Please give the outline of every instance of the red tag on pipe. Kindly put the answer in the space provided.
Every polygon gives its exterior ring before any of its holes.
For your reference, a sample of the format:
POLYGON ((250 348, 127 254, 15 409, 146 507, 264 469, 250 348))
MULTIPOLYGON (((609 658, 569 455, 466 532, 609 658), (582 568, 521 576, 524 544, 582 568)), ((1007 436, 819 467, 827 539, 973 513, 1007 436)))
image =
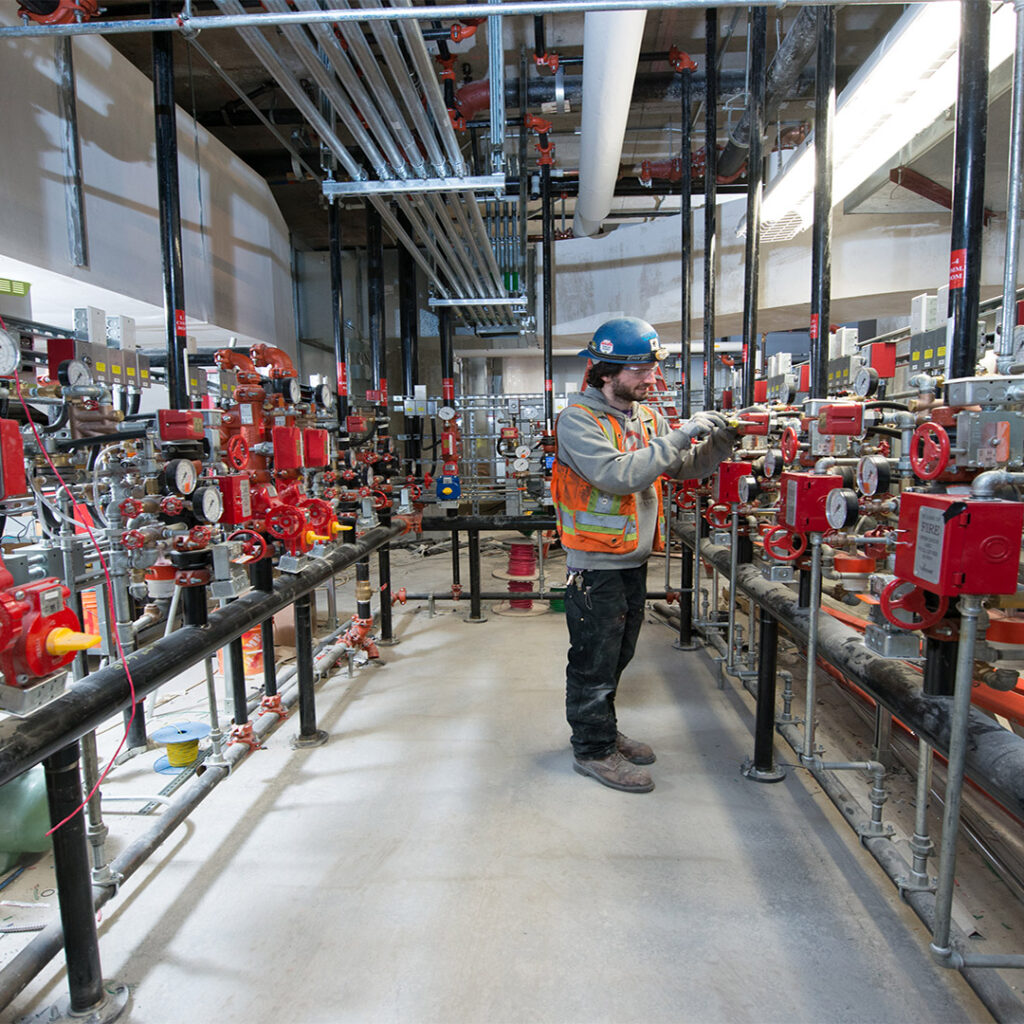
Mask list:
POLYGON ((387 379, 382 377, 380 381, 380 386, 379 390, 382 402, 386 404, 388 397, 387 379))
POLYGON ((745 341, 742 346, 742 358, 745 363, 748 356, 748 346, 745 341))
POLYGON ((445 403, 450 403, 454 401, 454 378, 442 378, 442 396, 445 403))
POLYGON ((949 286, 951 290, 964 287, 965 282, 966 262, 966 248, 951 251, 950 258, 950 263, 949 286))
POLYGON ((553 392, 553 381, 550 379, 545 379, 544 385, 546 392, 553 392))
POLYGON ((810 339, 818 339, 819 315, 820 314, 814 313, 810 315, 810 339))
POLYGON ((184 310, 175 310, 175 328, 177 336, 185 336, 187 332, 186 315, 184 310))
POLYGON ((337 364, 337 392, 339 396, 348 396, 347 368, 344 362, 339 361, 337 364))

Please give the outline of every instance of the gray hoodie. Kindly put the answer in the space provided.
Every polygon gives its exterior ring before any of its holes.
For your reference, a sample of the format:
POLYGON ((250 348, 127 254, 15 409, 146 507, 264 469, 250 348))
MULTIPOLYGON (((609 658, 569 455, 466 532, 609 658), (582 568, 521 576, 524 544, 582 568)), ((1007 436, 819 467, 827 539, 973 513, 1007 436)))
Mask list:
POLYGON ((557 457, 559 462, 571 469, 600 490, 614 495, 637 494, 638 545, 635 550, 621 555, 566 549, 569 569, 615 569, 641 566, 649 558, 657 528, 657 493, 654 484, 663 473, 678 479, 702 478, 711 474, 732 449, 732 440, 713 435, 690 450, 689 435, 680 430, 672 430, 663 416, 654 409, 655 429, 648 427, 649 443, 643 448, 640 406, 634 402, 629 412, 612 407, 599 389, 588 387, 557 417, 557 457), (574 406, 583 405, 597 413, 616 418, 622 427, 627 450, 634 435, 637 449, 621 452, 590 413, 574 406))

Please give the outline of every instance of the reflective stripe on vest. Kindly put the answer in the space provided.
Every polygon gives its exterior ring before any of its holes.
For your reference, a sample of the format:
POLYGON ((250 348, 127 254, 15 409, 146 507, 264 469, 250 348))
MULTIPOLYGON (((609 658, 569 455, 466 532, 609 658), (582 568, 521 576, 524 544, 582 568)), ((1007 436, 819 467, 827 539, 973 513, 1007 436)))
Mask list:
MULTIPOLYGON (((602 553, 625 554, 638 548, 638 523, 635 494, 615 495, 601 491, 569 467, 559 462, 556 454, 552 470, 551 491, 559 533, 563 546, 577 550, 602 553)), ((616 418, 608 416, 601 417, 585 405, 576 404, 591 415, 619 451, 625 453, 623 427, 616 418), (610 434, 606 423, 612 425, 610 434)), ((657 525, 652 551, 664 551, 662 495, 660 485, 657 489, 658 504, 657 525)), ((647 446, 650 435, 643 413, 647 413, 653 423, 653 414, 645 407, 641 407, 641 427, 643 447, 647 446)))

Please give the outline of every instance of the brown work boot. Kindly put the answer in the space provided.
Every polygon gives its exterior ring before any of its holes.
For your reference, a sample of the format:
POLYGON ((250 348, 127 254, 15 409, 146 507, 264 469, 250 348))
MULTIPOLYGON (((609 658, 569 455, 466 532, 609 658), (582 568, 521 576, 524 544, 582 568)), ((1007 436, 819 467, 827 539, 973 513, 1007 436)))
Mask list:
POLYGON ((654 789, 654 784, 648 772, 631 765, 617 749, 605 758, 587 760, 575 758, 573 766, 576 772, 583 775, 591 776, 604 785, 614 789, 626 792, 644 793, 654 789))
POLYGON ((616 737, 616 746, 619 753, 628 761, 636 765, 646 765, 654 763, 656 758, 652 748, 647 744, 633 740, 619 732, 616 737))

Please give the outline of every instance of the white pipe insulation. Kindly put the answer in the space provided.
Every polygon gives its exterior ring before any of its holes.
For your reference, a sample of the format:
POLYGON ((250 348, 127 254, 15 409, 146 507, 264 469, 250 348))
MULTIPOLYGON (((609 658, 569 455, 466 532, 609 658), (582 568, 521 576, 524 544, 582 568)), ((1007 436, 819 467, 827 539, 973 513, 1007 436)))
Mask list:
POLYGON ((579 176, 579 189, 572 232, 578 237, 595 234, 610 211, 621 158, 624 137, 647 11, 640 11, 590 12, 585 14, 581 141, 579 176))

